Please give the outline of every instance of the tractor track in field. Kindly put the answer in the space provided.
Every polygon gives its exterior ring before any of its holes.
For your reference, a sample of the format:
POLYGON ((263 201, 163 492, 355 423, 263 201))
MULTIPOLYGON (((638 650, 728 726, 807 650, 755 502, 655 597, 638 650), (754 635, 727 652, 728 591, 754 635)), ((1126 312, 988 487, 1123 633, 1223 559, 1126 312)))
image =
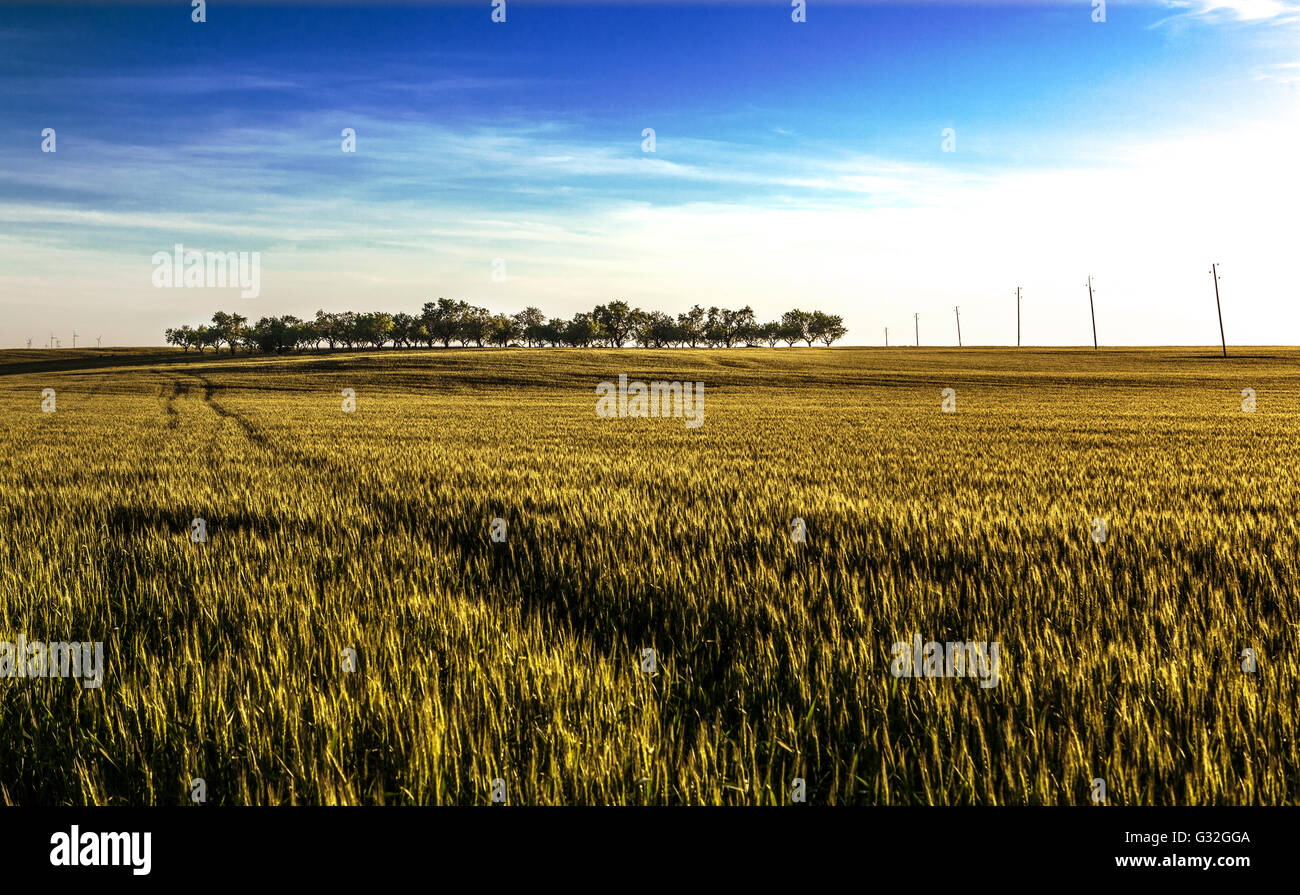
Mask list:
MULTIPOLYGON (((319 468, 322 464, 333 466, 332 462, 325 458, 309 455, 285 445, 282 440, 270 436, 249 417, 223 405, 214 396, 221 388, 205 376, 197 374, 187 374, 195 377, 203 386, 202 398, 204 403, 223 420, 228 420, 235 424, 249 441, 281 461, 304 469, 319 468)), ((214 435, 210 448, 215 455, 216 436, 214 435)))
MULTIPOLYGON (((265 449, 275 452, 276 448, 268 437, 256 427, 252 421, 218 403, 213 396, 218 387, 205 377, 198 374, 185 373, 198 381, 203 387, 203 403, 222 419, 233 421, 250 441, 265 449)), ((180 415, 177 405, 178 400, 191 394, 191 384, 179 379, 173 379, 171 393, 167 394, 164 389, 160 389, 160 395, 164 400, 164 410, 168 418, 167 429, 178 429, 180 424, 180 415)))
MULTIPOLYGON (((250 443, 274 455, 290 459, 297 459, 280 447, 251 420, 221 404, 214 397, 219 387, 205 376, 187 372, 183 374, 197 381, 193 383, 178 379, 173 380, 172 392, 165 396, 164 409, 168 416, 168 429, 178 429, 180 424, 180 415, 176 405, 178 399, 190 395, 195 385, 202 386, 202 403, 222 421, 230 420, 250 443)), ((226 459, 218 446, 221 429, 219 425, 208 440, 207 452, 213 463, 220 464, 226 459)))
MULTIPOLYGON (((382 507, 395 518, 412 516, 411 497, 387 493, 382 489, 377 490, 363 479, 354 475, 350 465, 329 455, 311 455, 285 445, 281 439, 270 436, 249 418, 221 404, 213 395, 222 388, 202 375, 186 373, 203 384, 202 401, 222 419, 232 421, 253 444, 269 453, 274 459, 302 475, 301 487, 328 487, 334 490, 351 492, 358 503, 382 507)), ((216 464, 228 462, 229 458, 220 453, 217 443, 220 432, 214 432, 208 446, 209 453, 216 464)))
POLYGON ((214 395, 217 390, 217 386, 205 377, 193 373, 202 383, 204 388, 203 395, 203 400, 206 405, 222 418, 234 422, 249 440, 258 446, 276 454, 283 453, 282 449, 278 448, 250 419, 224 406, 214 399, 214 395))
POLYGON ((173 381, 171 394, 165 396, 164 409, 168 418, 167 429, 179 429, 180 417, 176 404, 178 399, 188 395, 190 390, 188 385, 178 379, 173 381))

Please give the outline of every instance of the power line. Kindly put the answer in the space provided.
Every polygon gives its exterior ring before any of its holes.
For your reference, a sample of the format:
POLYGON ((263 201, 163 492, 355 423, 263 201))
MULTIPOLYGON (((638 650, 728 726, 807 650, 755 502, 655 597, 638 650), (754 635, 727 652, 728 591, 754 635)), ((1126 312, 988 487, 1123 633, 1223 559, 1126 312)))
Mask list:
POLYGON ((1018 286, 1016 291, 1017 307, 1017 347, 1020 347, 1021 343, 1021 312, 1020 308, 1021 304, 1021 287, 1018 286))
POLYGON ((1218 283, 1219 279, 1217 272, 1217 263, 1213 263, 1211 273, 1214 281, 1216 300, 1216 307, 1218 311, 1218 317, 1221 335, 1221 341, 1223 353, 1223 357, 1227 358, 1226 343, 1226 339, 1224 332, 1218 283))
POLYGON ((1094 337, 1094 348, 1096 351, 1098 347, 1095 320, 1095 309, 1093 299, 1093 291, 1091 283, 1091 276, 1089 276, 1087 284, 1089 296, 1093 335, 1094 337))

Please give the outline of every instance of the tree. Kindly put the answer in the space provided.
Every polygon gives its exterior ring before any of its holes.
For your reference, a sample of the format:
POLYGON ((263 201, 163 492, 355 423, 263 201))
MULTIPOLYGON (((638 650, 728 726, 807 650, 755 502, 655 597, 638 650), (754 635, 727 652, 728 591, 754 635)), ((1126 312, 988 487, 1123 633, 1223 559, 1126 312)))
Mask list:
POLYGON ((724 312, 731 338, 726 347, 731 347, 735 343, 743 342, 747 347, 754 347, 758 340, 759 330, 752 307, 746 306, 737 312, 724 312))
POLYGON ((705 324, 705 311, 697 304, 688 312, 677 315, 677 320, 681 336, 681 341, 693 348, 703 339, 705 324))
POLYGON ((637 340, 641 345, 658 349, 682 342, 682 330, 678 323, 670 316, 664 313, 656 311, 647 313, 636 334, 637 340))
POLYGON ((219 336, 214 328, 206 325, 202 325, 195 328, 193 339, 194 343, 198 346, 201 354, 204 347, 213 347, 214 351, 217 350, 220 342, 219 336))
POLYGON ((440 297, 436 303, 428 302, 423 305, 422 319, 430 339, 440 341, 444 348, 448 347, 451 340, 457 337, 460 330, 461 316, 468 307, 464 301, 459 302, 440 297))
POLYGON ((299 318, 293 315, 285 315, 279 319, 281 330, 280 344, 276 347, 278 351, 286 352, 296 349, 306 341, 308 333, 304 331, 304 322, 299 318))
POLYGON ((316 330, 322 339, 327 342, 330 350, 334 350, 338 341, 338 322, 336 314, 329 313, 321 309, 316 312, 315 321, 316 330))
POLYGON ((351 311, 336 314, 336 332, 338 340, 350 351, 361 339, 358 329, 358 313, 351 311))
POLYGON ((594 320, 604 338, 615 348, 622 348, 645 314, 639 309, 630 309, 626 302, 615 300, 606 305, 598 305, 593 312, 594 320))
POLYGON ((311 346, 314 349, 319 349, 320 343, 323 337, 319 329, 314 321, 308 320, 299 322, 297 327, 298 335, 297 344, 303 347, 311 346))
POLYGON ((847 334, 847 328, 843 326, 839 315, 832 315, 832 322, 823 334, 821 338, 825 345, 829 347, 834 342, 842 338, 847 334))
POLYGON ((418 322, 416 317, 406 313, 397 313, 392 316, 392 339, 395 347, 410 347, 412 341, 415 336, 415 332, 418 322))
POLYGON ((807 331, 811 316, 806 312, 796 309, 787 312, 782 316, 780 340, 787 342, 789 347, 793 347, 794 343, 798 341, 808 339, 807 331))
POLYGON ((814 340, 822 341, 828 346, 843 336, 847 332, 842 322, 842 317, 838 315, 830 315, 820 311, 813 311, 810 317, 807 329, 807 334, 810 346, 814 340))
POLYGON ((538 308, 530 306, 512 316, 517 325, 520 334, 527 344, 531 346, 539 342, 539 329, 545 322, 545 316, 538 308))
POLYGON ((217 347, 224 341, 230 348, 230 353, 234 354, 237 346, 243 342, 245 325, 247 324, 247 318, 236 313, 229 313, 218 311, 212 316, 213 329, 217 338, 217 347))
POLYGON ((563 341, 574 347, 588 347, 602 334, 593 314, 579 312, 564 326, 563 341))
POLYGON ((250 328, 246 330, 246 340, 248 344, 266 353, 277 353, 291 350, 299 344, 301 336, 300 329, 302 321, 292 315, 281 317, 262 317, 250 328))
POLYGON ((517 338, 521 331, 520 323, 513 317, 500 313, 491 318, 487 339, 490 344, 500 347, 506 347, 517 338))
POLYGON ((355 338, 358 343, 381 349, 392 337, 394 322, 391 314, 377 311, 356 315, 355 320, 355 338))
POLYGON ((473 340, 477 347, 481 347, 490 330, 492 318, 491 314, 487 309, 462 303, 457 336, 463 347, 473 340))
POLYGON ((730 337, 729 330, 726 320, 726 312, 716 307, 709 307, 703 328, 703 340, 711 347, 718 347, 727 344, 730 337))
POLYGON ((568 319, 546 318, 538 308, 530 306, 514 314, 496 313, 460 300, 441 298, 423 304, 420 315, 374 311, 366 313, 317 311, 314 319, 305 321, 291 315, 260 318, 253 327, 241 314, 217 311, 208 325, 175 327, 164 330, 165 342, 183 350, 228 347, 233 355, 241 345, 268 352, 283 352, 328 344, 329 348, 364 346, 381 348, 391 342, 395 348, 439 343, 446 349, 454 338, 463 346, 487 344, 504 347, 521 341, 530 346, 623 347, 631 343, 656 350, 681 345, 719 347, 776 345, 783 340, 791 347, 798 342, 834 344, 848 333, 840 315, 794 309, 783 314, 779 322, 758 323, 750 306, 735 310, 712 306, 706 311, 698 304, 675 317, 659 311, 645 312, 618 299, 568 319))
POLYGON ((540 341, 553 347, 557 346, 566 339, 567 323, 561 319, 552 318, 538 328, 538 336, 540 341))

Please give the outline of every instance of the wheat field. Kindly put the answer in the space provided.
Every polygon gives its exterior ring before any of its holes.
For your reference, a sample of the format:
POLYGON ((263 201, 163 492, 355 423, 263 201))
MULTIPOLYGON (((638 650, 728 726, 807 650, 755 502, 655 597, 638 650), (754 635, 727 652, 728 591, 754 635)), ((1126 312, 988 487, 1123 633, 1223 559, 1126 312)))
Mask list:
POLYGON ((490 804, 498 779, 507 804, 790 804, 792 780, 804 780, 808 804, 1092 804, 1093 780, 1105 781, 1107 804, 1292 804, 1300 800, 1298 661, 1300 350, 1257 348, 1223 360, 1212 349, 847 349, 707 350, 387 350, 274 358, 134 350, 0 352, 0 639, 104 641, 105 678, 97 689, 66 679, 0 679, 0 801, 16 804, 192 804, 192 780, 204 780, 208 804, 490 804), (704 383, 704 425, 692 430, 679 419, 600 419, 594 411, 598 382, 628 377, 704 383), (890 645, 915 638, 999 643, 999 682, 893 675, 890 645), (1243 412, 1243 389, 1255 390, 1257 409, 1243 412), (193 519, 204 519, 206 541, 193 541, 193 519), (492 519, 505 520, 504 541, 491 538, 492 519))

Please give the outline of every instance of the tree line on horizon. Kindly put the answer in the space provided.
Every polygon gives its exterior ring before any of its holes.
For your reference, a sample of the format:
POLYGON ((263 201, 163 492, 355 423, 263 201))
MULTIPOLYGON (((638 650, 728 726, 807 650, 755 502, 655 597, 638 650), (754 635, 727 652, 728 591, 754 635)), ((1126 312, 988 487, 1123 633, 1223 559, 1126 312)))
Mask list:
POLYGON ((292 315, 263 317, 251 324, 242 314, 217 311, 209 324, 166 329, 165 342, 185 350, 228 347, 232 355, 239 348, 275 354, 326 345, 330 348, 450 346, 453 341, 461 346, 614 347, 636 344, 648 348, 687 347, 749 347, 823 343, 828 347, 847 333, 840 315, 795 309, 784 313, 780 321, 759 323, 749 305, 739 310, 697 306, 677 316, 631 307, 624 301, 613 301, 567 319, 548 318, 534 306, 509 316, 457 300, 442 298, 424 304, 420 315, 380 312, 359 313, 318 311, 314 319, 304 320, 292 315))

